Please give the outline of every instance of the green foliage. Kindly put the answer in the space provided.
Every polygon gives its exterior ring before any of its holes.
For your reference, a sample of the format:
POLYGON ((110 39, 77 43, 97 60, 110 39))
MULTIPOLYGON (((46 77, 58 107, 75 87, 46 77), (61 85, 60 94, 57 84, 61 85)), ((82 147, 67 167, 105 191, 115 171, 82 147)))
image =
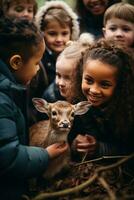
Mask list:
MULTIPOLYGON (((62 0, 68 3, 71 7, 74 7, 75 1, 76 0, 62 0)), ((43 5, 44 4, 46 0, 37 0, 38 4, 39 7, 43 5)))

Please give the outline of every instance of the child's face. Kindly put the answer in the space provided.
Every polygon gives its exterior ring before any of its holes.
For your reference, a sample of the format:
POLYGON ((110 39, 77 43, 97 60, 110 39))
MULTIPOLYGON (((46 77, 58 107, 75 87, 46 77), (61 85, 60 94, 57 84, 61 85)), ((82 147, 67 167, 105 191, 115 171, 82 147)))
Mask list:
POLYGON ((92 103, 92 105, 96 107, 99 106, 103 105, 104 103, 109 101, 113 95, 116 86, 117 80, 116 82, 117 72, 117 68, 106 63, 104 63, 98 60, 88 60, 87 63, 85 63, 83 71, 82 84, 82 90, 88 101, 92 103))
POLYGON ((15 3, 11 4, 11 5, 6 13, 6 16, 10 17, 21 18, 27 19, 29 20, 33 20, 34 16, 34 11, 33 4, 27 3, 23 3, 23 0, 22 3, 15 3))
POLYGON ((67 101, 68 99, 69 97, 70 99, 71 92, 73 85, 73 79, 74 71, 76 64, 76 62, 72 59, 67 59, 63 57, 62 57, 58 59, 56 63, 56 85, 58 86, 61 96, 63 96, 67 101))
POLYGON ((19 82, 24 85, 28 85, 33 77, 35 76, 40 67, 39 68, 39 63, 43 55, 45 49, 45 45, 44 40, 39 44, 38 48, 38 52, 37 50, 36 52, 25 64, 22 60, 22 66, 15 71, 15 73, 14 73, 17 80, 19 82))
POLYGON ((55 20, 56 21, 49 22, 46 28, 45 27, 44 35, 46 46, 51 50, 58 54, 64 50, 66 44, 70 39, 71 35, 71 31, 69 26, 66 25, 64 28, 55 20))
POLYGON ((116 41, 129 47, 133 46, 134 42, 134 23, 129 22, 122 19, 117 18, 113 18, 108 20, 105 27, 103 31, 104 31, 104 37, 107 39, 112 39, 116 41))
POLYGON ((94 15, 100 15, 104 13, 107 7, 108 1, 109 0, 83 0, 83 2, 86 8, 94 15))

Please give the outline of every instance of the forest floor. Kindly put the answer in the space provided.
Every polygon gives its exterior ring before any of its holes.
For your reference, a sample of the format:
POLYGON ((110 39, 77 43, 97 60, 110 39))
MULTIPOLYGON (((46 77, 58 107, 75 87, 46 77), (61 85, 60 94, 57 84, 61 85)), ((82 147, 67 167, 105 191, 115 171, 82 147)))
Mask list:
POLYGON ((59 175, 52 180, 47 181, 43 179, 37 180, 39 181, 35 183, 33 180, 31 187, 31 197, 25 199, 30 200, 42 200, 46 199, 59 200, 134 200, 134 154, 127 156, 106 156, 92 160, 86 161, 79 163, 70 163, 70 168, 63 173, 59 175))

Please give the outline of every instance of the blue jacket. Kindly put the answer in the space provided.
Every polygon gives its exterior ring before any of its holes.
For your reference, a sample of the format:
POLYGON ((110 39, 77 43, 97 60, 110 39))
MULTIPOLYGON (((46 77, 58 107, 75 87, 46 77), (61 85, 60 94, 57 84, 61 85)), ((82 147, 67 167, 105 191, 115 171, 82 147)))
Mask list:
MULTIPOLYGON (((42 148, 36 147, 28 146, 28 130, 26 120, 26 116, 25 93, 25 88, 22 86, 16 83, 15 79, 9 69, 7 65, 0 61, 0 195, 4 190, 4 182, 6 186, 5 192, 8 197, 0 197, 3 200, 8 199, 15 199, 13 200, 19 199, 17 196, 17 187, 21 179, 21 183, 27 181, 29 178, 38 176, 42 174, 47 166, 49 161, 49 156, 47 151, 42 148), (13 185, 16 187, 15 194, 7 195, 11 192, 11 187, 13 190, 13 185)), ((18 190, 24 190, 19 188, 18 190)), ((26 187, 25 183, 23 186, 26 187)))

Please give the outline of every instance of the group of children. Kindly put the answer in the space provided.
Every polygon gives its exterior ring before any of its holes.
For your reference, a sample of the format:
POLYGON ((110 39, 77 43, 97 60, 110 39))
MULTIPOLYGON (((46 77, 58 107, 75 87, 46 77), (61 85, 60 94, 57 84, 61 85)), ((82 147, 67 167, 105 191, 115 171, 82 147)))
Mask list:
POLYGON ((66 100, 74 104, 82 100, 86 100, 90 102, 92 106, 87 113, 82 116, 75 119, 74 124, 68 138, 72 153, 74 159, 79 159, 79 155, 83 152, 87 153, 88 158, 96 157, 106 155, 125 155, 134 152, 133 142, 134 118, 134 57, 133 53, 134 41, 134 6, 126 3, 118 3, 108 7, 107 1, 98 0, 95 5, 89 1, 82 1, 88 3, 88 7, 95 12, 99 12, 104 1, 107 8, 104 14, 103 25, 103 38, 99 40, 95 40, 96 36, 84 33, 79 37, 79 31, 78 17, 66 3, 61 1, 49 1, 37 11, 37 4, 35 0, 13 1, 0 0, 1 9, 0 32, 0 157, 1 161, 0 170, 0 195, 2 200, 20 200, 22 194, 28 194, 28 179, 40 176, 48 166, 52 159, 60 155, 67 150, 68 145, 54 144, 45 149, 38 147, 29 146, 28 130, 29 124, 27 113, 29 104, 27 98, 31 100, 36 95, 35 88, 43 98, 51 102, 61 99, 66 100), (39 86, 40 85, 41 91, 39 92, 39 86), (41 82, 41 76, 44 82, 41 82))

